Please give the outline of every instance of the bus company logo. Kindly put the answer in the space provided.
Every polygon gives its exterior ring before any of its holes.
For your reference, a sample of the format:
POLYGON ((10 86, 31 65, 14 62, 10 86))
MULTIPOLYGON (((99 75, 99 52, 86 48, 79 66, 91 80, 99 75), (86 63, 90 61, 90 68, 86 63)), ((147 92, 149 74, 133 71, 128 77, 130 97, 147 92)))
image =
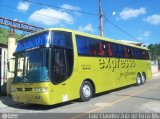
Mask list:
POLYGON ((7 119, 8 118, 8 114, 7 113, 3 113, 2 115, 2 119, 7 119))
POLYGON ((8 113, 4 113, 1 115, 2 119, 18 119, 18 114, 12 114, 14 113, 8 114, 10 113, 6 114, 8 113))

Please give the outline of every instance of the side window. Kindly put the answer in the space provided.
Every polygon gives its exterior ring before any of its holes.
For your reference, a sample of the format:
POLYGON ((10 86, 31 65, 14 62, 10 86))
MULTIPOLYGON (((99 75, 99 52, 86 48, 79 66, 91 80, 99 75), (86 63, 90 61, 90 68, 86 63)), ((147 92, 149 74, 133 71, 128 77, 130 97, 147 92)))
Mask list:
POLYGON ((127 58, 128 58, 128 54, 127 47, 124 47, 124 57, 127 58))
POLYGON ((124 56, 123 51, 123 47, 121 45, 117 44, 112 44, 112 49, 114 57, 119 58, 123 58, 123 54, 124 56))
POLYGON ((116 51, 115 44, 112 43, 111 48, 113 52, 112 52, 114 57, 116 57, 116 51))
POLYGON ((124 47, 124 57, 127 58, 132 59, 133 57, 133 48, 125 46, 124 47))
POLYGON ((142 59, 147 60, 149 60, 149 52, 147 50, 143 50, 142 53, 142 59))
POLYGON ((117 51, 116 44, 112 44, 112 49, 114 58, 115 57, 117 57, 117 51))
POLYGON ((55 31, 54 30, 52 39, 52 43, 54 46, 61 47, 71 49, 73 49, 72 42, 72 37, 71 33, 67 32, 61 32, 55 31))
POLYGON ((111 43, 109 43, 107 44, 108 56, 111 57, 113 56, 111 45, 111 43))
POLYGON ((134 58, 137 59, 141 59, 141 53, 140 49, 134 48, 133 50, 134 58))
POLYGON ((149 51, 146 50, 145 52, 146 56, 146 60, 150 60, 149 51))
POLYGON ((127 49, 126 53, 128 54, 128 58, 130 59, 133 58, 132 53, 133 55, 132 50, 132 48, 130 47, 126 47, 126 51, 127 49))
POLYGON ((76 41, 77 45, 78 55, 89 56, 96 56, 105 57, 107 56, 112 57, 113 55, 112 47, 112 43, 111 43, 97 39, 95 39, 87 37, 77 35, 76 37, 76 41))
POLYGON ((101 40, 100 42, 99 40, 98 46, 99 44, 99 56, 105 56, 104 45, 101 40))
POLYGON ((79 36, 77 34, 76 39, 77 46, 78 54, 78 55, 93 56, 99 56, 102 51, 102 44, 98 43, 98 40, 87 37, 79 36), (101 46, 101 51, 100 49, 101 46))
POLYGON ((145 51, 146 53, 146 60, 150 60, 149 51, 145 51))
POLYGON ((98 43, 96 40, 92 39, 90 39, 90 43, 88 44, 90 44, 89 48, 90 46, 90 51, 89 55, 94 56, 98 56, 99 52, 98 51, 98 45, 97 47, 98 43))
POLYGON ((112 51, 111 53, 111 47, 109 47, 109 44, 111 44, 105 41, 103 43, 103 49, 105 58, 106 57, 113 56, 111 55, 112 51), (109 56, 109 54, 110 54, 110 55, 109 56))
MULTIPOLYGON (((89 40, 85 37, 80 36, 76 36, 76 40, 77 44, 78 55, 89 55, 90 51, 91 46, 90 48, 89 46, 89 40)), ((93 45, 92 47, 94 47, 93 45)), ((96 52, 95 53, 96 55, 96 52)))
POLYGON ((119 56, 120 58, 124 58, 124 47, 121 45, 120 44, 118 48, 119 50, 119 56))

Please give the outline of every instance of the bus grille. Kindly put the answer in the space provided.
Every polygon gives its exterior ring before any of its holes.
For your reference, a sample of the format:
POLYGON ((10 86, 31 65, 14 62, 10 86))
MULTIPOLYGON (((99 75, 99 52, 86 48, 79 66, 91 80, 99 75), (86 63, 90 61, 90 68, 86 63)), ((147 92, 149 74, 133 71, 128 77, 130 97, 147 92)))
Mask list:
POLYGON ((17 88, 17 91, 22 91, 22 88, 17 88))
POLYGON ((32 91, 32 88, 17 88, 17 91, 32 91))
POLYGON ((25 88, 25 91, 32 91, 32 88, 25 88))

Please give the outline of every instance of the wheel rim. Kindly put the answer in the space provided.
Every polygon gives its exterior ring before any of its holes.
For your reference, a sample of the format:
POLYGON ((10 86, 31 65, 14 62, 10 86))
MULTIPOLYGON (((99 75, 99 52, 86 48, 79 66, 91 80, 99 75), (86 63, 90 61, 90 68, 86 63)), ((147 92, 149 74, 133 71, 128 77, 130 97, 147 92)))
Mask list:
POLYGON ((83 94, 85 97, 89 97, 91 94, 91 90, 89 86, 88 85, 84 85, 83 90, 83 94))
POLYGON ((139 77, 138 75, 137 80, 138 86, 141 82, 140 75, 139 77))
POLYGON ((146 76, 142 75, 142 80, 143 84, 145 81, 145 77, 146 76))

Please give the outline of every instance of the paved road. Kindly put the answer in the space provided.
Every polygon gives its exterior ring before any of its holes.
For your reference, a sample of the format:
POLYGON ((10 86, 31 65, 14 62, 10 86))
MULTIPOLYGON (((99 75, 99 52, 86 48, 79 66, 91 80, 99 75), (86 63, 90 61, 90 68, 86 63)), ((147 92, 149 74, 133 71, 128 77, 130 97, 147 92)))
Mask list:
MULTIPOLYGON (((149 81, 148 79, 146 84, 136 87, 138 86, 131 86, 121 89, 96 95, 97 96, 87 102, 80 102, 76 100, 71 102, 68 102, 64 104, 60 104, 52 106, 31 105, 18 104, 14 103, 13 103, 11 99, 7 97, 7 99, 3 98, 1 98, 0 107, 0 113, 51 113, 114 113, 131 113, 160 113, 160 79, 156 78, 150 80, 149 81), (10 103, 10 105, 6 104, 10 103)), ((79 118, 84 116, 87 114, 76 114, 72 117, 79 118)))

